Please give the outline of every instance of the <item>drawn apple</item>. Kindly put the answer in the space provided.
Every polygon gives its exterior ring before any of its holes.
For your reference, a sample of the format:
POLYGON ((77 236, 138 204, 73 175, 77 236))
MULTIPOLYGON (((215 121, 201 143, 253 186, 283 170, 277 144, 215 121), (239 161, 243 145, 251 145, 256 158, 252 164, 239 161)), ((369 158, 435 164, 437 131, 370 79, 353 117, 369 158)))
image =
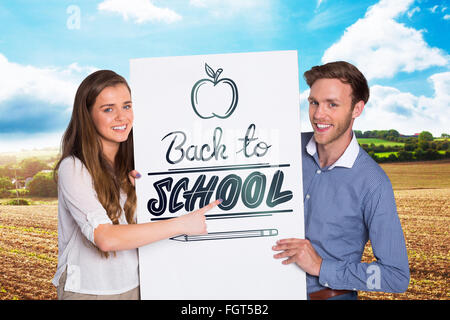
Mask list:
POLYGON ((238 92, 237 87, 233 80, 227 78, 219 79, 220 74, 224 71, 220 67, 216 72, 207 64, 205 62, 205 69, 207 74, 212 80, 207 78, 197 81, 193 87, 191 93, 191 102, 193 109, 198 116, 203 119, 209 119, 215 117, 223 119, 228 118, 234 111, 238 102, 238 92))

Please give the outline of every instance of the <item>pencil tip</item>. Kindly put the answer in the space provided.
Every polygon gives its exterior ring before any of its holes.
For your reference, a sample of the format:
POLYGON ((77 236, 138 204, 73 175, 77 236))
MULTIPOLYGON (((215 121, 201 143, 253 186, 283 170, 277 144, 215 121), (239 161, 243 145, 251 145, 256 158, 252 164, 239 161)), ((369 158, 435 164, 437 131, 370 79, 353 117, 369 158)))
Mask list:
POLYGON ((180 241, 185 242, 183 241, 187 241, 187 235, 179 235, 174 237, 168 238, 171 240, 180 241))

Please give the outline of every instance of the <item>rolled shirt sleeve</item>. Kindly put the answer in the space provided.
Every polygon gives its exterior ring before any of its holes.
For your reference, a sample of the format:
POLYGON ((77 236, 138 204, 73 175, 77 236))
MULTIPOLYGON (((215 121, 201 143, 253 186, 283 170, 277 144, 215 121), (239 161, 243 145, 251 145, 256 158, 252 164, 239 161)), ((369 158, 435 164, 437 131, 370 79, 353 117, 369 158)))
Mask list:
POLYGON ((68 157, 61 162, 58 172, 58 192, 62 193, 65 205, 72 216, 80 228, 83 235, 94 244, 94 230, 101 224, 112 224, 111 220, 108 216, 106 211, 98 200, 97 196, 93 188, 92 179, 87 169, 79 159, 72 157, 68 157))

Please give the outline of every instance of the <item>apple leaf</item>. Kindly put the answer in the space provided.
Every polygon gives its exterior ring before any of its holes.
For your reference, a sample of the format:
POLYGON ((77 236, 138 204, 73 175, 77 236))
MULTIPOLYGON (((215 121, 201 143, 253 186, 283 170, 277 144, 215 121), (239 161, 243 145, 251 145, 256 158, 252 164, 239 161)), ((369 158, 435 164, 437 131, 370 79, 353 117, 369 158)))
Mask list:
POLYGON ((215 73, 213 69, 208 65, 205 62, 205 68, 206 72, 208 75, 210 77, 214 79, 215 77, 215 73))

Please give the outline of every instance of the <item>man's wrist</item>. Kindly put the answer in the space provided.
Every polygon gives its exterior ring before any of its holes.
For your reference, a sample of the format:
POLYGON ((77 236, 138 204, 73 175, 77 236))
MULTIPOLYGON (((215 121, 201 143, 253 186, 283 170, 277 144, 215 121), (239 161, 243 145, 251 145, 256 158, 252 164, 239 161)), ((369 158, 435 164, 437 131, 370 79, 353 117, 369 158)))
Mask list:
POLYGON ((326 287, 330 287, 336 278, 336 271, 337 267, 336 265, 336 261, 331 260, 327 259, 322 259, 322 260, 318 277, 319 277, 319 283, 324 286, 326 287))
POLYGON ((320 261, 318 263, 315 271, 313 275, 319 277, 320 275, 321 268, 323 260, 323 259, 319 257, 320 261))

